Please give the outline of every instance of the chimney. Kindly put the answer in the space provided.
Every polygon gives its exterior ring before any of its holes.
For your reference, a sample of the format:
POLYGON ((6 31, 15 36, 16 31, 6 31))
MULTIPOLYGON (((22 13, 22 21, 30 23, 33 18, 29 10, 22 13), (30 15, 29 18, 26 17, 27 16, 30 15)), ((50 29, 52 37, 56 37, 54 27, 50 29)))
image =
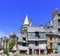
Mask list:
POLYGON ((53 19, 57 14, 58 16, 58 9, 56 8, 52 15, 53 19))

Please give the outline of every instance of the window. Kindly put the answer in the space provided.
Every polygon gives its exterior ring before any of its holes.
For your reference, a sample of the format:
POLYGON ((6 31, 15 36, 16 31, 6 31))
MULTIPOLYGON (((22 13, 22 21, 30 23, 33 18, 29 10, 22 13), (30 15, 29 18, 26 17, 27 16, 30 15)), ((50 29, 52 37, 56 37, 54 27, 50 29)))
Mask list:
POLYGON ((8 42, 8 39, 6 39, 6 42, 8 42))
POLYGON ((60 31, 60 28, 58 28, 58 31, 60 31))
POLYGON ((52 31, 49 32, 52 33, 52 31))
POLYGON ((21 31, 21 34, 24 34, 24 31, 21 31))
POLYGON ((35 41, 35 45, 38 46, 39 42, 38 44, 38 41, 35 41))
POLYGON ((34 54, 38 54, 37 55, 39 54, 39 49, 34 49, 34 54))
POLYGON ((3 44, 4 43, 7 41, 3 40, 3 44))
POLYGON ((60 28, 58 28, 58 33, 60 33, 60 28))
POLYGON ((55 51, 55 54, 57 54, 57 51, 55 51))
POLYGON ((22 43, 22 46, 26 46, 26 43, 22 43))
POLYGON ((50 40, 52 40, 52 37, 50 37, 50 40))
POLYGON ((52 50, 52 43, 50 43, 50 47, 52 50))
POLYGON ((40 39, 46 39, 46 37, 45 33, 40 33, 40 39))
POLYGON ((40 53, 43 54, 44 54, 44 50, 40 50, 40 53))
POLYGON ((20 50, 20 53, 23 54, 27 54, 27 51, 25 50, 20 50))
POLYGON ((24 30, 25 35, 27 32, 27 30, 24 30))
POLYGON ((60 22, 60 19, 58 19, 58 22, 60 22))
POLYGON ((57 44, 60 45, 60 43, 57 44))
POLYGON ((23 30, 22 29, 21 34, 26 34, 27 32, 27 30, 23 30))
POLYGON ((60 14, 57 15, 60 16, 60 14))
POLYGON ((48 29, 50 28, 48 27, 47 27, 48 29))
POLYGON ((28 35, 29 38, 35 37, 35 33, 33 32, 29 32, 28 35))
POLYGON ((27 38, 23 38, 24 42, 26 39, 27 38))
POLYGON ((35 32, 35 37, 40 37, 39 34, 39 32, 35 32))

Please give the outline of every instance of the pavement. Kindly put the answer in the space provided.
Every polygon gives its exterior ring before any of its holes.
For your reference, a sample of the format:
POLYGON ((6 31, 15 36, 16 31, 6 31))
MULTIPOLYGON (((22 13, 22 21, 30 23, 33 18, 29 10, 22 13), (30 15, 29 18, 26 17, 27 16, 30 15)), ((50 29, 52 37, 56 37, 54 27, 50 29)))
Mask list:
MULTIPOLYGON (((25 55, 21 54, 13 55, 12 53, 8 53, 11 54, 9 56, 60 56, 60 54, 54 54, 42 55, 34 55, 36 54, 32 55, 25 55)), ((0 55, 1 56, 6 56, 8 55, 3 54, 5 55, 1 54, 0 55)))
POLYGON ((60 56, 60 54, 50 54, 48 55, 16 55, 19 56, 60 56))

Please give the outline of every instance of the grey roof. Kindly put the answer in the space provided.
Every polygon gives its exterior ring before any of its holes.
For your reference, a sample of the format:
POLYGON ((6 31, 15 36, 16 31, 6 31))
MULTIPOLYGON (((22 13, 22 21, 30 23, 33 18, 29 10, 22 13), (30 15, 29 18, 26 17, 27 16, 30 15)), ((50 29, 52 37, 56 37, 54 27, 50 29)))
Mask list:
POLYGON ((17 36, 18 38, 18 42, 24 42, 23 39, 24 36, 25 38, 25 35, 19 34, 17 36))
POLYGON ((24 21, 23 25, 29 25, 28 15, 26 15, 26 17, 24 21))
POLYGON ((50 25, 51 26, 53 26, 53 22, 51 20, 50 25))
POLYGON ((15 32, 13 32, 9 35, 16 35, 15 32))
POLYGON ((29 27, 27 28, 27 32, 46 32, 45 28, 42 26, 38 27, 29 27))

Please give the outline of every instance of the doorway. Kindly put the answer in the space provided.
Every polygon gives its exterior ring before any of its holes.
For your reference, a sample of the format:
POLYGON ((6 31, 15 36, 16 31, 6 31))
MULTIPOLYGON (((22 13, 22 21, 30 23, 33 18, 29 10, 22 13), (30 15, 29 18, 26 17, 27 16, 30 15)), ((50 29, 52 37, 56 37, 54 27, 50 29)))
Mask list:
POLYGON ((39 49, 34 49, 34 54, 40 55, 39 54, 39 49))
POLYGON ((29 54, 32 55, 32 49, 29 49, 29 54))

